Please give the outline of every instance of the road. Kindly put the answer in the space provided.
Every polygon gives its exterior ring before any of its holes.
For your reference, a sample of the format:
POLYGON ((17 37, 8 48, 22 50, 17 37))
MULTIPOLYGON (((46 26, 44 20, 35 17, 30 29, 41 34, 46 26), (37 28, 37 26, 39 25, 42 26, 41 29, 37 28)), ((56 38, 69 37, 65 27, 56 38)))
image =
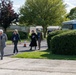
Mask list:
MULTIPOLYGON (((5 51, 5 55, 4 53, 5 56, 3 60, 0 60, 0 75, 18 75, 16 74, 21 75, 76 75, 76 61, 74 60, 56 60, 42 59, 26 59, 22 58, 24 59, 20 58, 13 58, 9 57, 13 54, 13 45, 7 45, 7 46, 4 51, 5 51)), ((25 43, 27 44, 27 47, 23 47, 23 43, 19 44, 18 46, 19 52, 24 52, 29 51, 30 47, 29 46, 29 42, 25 43)), ((41 45, 41 47, 42 45, 41 50, 47 49, 47 46, 46 41, 42 41, 41 45)))
MULTIPOLYGON (((18 44, 18 46, 19 54, 21 52, 25 52, 30 51, 29 49, 31 48, 29 46, 30 42, 26 42, 26 47, 24 47, 24 43, 18 44)), ((4 50, 4 56, 9 56, 13 55, 13 51, 14 45, 13 44, 11 45, 7 45, 4 50)), ((47 45, 46 41, 42 41, 41 46, 41 50, 46 50, 47 49, 47 45)), ((38 50, 38 47, 37 48, 38 50)), ((33 49, 34 51, 34 48, 33 49)))

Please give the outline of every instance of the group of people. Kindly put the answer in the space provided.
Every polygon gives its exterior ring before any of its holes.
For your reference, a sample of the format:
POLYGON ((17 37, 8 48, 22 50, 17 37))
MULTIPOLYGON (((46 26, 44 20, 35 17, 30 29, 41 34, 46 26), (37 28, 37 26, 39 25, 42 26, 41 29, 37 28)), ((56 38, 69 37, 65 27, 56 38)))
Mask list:
POLYGON ((37 42, 38 40, 38 47, 39 49, 37 50, 40 50, 41 42, 42 38, 42 34, 40 30, 37 31, 37 35, 33 29, 32 32, 32 33, 30 37, 31 38, 30 47, 31 47, 30 50, 32 50, 32 46, 33 48, 34 46, 36 51, 37 42))
MULTIPOLYGON (((31 39, 30 45, 28 46, 30 46, 30 50, 32 50, 32 47, 35 47, 36 50, 37 42, 38 40, 38 46, 40 51, 40 46, 42 38, 42 33, 41 33, 39 29, 37 33, 37 35, 34 31, 33 29, 32 32, 32 33, 30 37, 31 39)), ((8 38, 6 34, 4 33, 2 29, 0 29, 0 48, 1 56, 1 60, 3 60, 4 53, 4 49, 6 46, 6 41, 8 38)), ((11 38, 13 39, 11 39, 14 45, 13 53, 16 54, 14 53, 18 53, 18 50, 17 46, 19 39, 20 41, 20 36, 17 29, 15 29, 13 33, 11 38)))
MULTIPOLYGON (((3 60, 4 53, 4 49, 6 46, 6 41, 8 38, 6 34, 4 33, 2 29, 0 29, 0 48, 1 56, 1 60, 3 60)), ((14 48, 13 53, 18 53, 18 49, 17 46, 19 39, 20 41, 20 35, 19 37, 18 31, 19 30, 15 29, 11 38, 13 39, 11 39, 14 44, 14 48)))

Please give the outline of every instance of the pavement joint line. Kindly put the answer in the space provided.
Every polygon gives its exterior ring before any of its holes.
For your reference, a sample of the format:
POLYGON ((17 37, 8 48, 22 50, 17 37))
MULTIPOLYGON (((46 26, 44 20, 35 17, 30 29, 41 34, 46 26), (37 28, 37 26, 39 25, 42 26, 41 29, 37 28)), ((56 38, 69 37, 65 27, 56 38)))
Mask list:
POLYGON ((22 69, 18 69, 14 68, 16 69, 4 68, 0 68, 2 70, 9 70, 22 71, 31 71, 42 72, 46 72, 50 73, 54 72, 55 74, 55 72, 62 73, 75 73, 76 75, 76 72, 71 72, 59 71, 54 71, 56 70, 52 71, 48 71, 38 70, 32 70, 22 69))
MULTIPOLYGON (((6 64, 16 61, 21 59, 15 59, 7 62, 5 62, 1 64, 0 65, 6 64)), ((2 61, 2 60, 1 59, 1 61, 2 61)))

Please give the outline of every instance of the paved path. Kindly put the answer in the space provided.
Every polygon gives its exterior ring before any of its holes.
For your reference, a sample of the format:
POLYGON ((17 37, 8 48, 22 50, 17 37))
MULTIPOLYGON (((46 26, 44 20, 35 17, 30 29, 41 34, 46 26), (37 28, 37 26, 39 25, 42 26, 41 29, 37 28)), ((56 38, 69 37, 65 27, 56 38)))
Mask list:
MULTIPOLYGON (((30 42, 26 42, 26 45, 28 46, 24 47, 23 48, 24 44, 25 43, 18 44, 18 47, 19 53, 21 52, 25 52, 30 51, 29 49, 31 48, 29 46, 30 42)), ((13 47, 15 46, 11 45, 7 45, 5 49, 4 50, 4 54, 5 58, 6 56, 10 56, 13 55, 13 47)), ((47 49, 47 45, 46 41, 42 41, 41 44, 41 50, 46 50, 47 49)), ((38 46, 37 49, 38 51, 38 46)), ((33 49, 34 51, 34 48, 33 49)))
MULTIPOLYGON (((0 60, 0 75, 76 75, 76 61, 70 60, 55 60, 41 59, 24 59, 16 58, 6 57, 12 55, 13 49, 13 45, 8 45, 5 49, 5 56, 3 60, 0 60)), ((29 43, 27 43, 27 47, 23 47, 23 44, 19 44, 18 46, 19 50, 19 52, 24 52, 29 51, 29 43)), ((46 44, 47 43, 43 41, 42 43, 42 47, 41 50, 46 49, 47 49, 46 44)))
POLYGON ((14 58, 4 57, 4 60, 0 60, 0 75, 76 75, 76 61, 68 60, 54 60, 40 59, 24 59, 14 58))

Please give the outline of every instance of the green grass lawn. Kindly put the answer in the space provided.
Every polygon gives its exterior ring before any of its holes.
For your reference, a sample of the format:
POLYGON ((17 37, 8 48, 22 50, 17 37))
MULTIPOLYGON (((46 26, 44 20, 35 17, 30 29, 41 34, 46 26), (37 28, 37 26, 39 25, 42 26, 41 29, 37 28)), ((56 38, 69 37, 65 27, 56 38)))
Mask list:
POLYGON ((9 41, 6 41, 7 46, 8 45, 12 44, 12 41, 8 40, 9 41))
POLYGON ((40 51, 36 50, 38 51, 31 51, 18 54, 12 57, 19 58, 27 58, 40 59, 53 59, 66 60, 76 60, 76 55, 57 55, 53 54, 46 50, 47 51, 43 50, 45 51, 40 51))

